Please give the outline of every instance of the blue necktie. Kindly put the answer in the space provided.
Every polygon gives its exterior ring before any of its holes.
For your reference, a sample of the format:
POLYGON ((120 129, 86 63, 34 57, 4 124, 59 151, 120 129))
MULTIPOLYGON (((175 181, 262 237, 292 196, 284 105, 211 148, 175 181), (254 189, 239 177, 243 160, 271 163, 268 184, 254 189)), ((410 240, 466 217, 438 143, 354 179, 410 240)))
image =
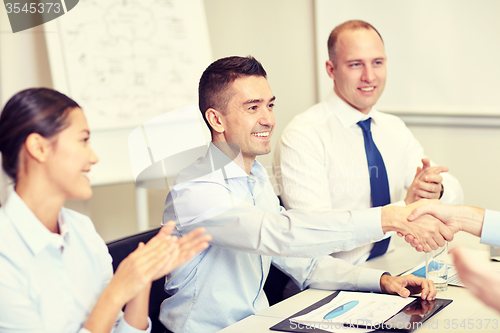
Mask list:
MULTIPOLYGON (((390 203, 390 194, 387 173, 383 159, 373 140, 371 130, 371 117, 365 120, 357 123, 363 131, 364 141, 370 179, 372 207, 384 206, 390 203)), ((390 238, 387 238, 375 243, 367 260, 372 259, 384 254, 389 246, 390 238)))

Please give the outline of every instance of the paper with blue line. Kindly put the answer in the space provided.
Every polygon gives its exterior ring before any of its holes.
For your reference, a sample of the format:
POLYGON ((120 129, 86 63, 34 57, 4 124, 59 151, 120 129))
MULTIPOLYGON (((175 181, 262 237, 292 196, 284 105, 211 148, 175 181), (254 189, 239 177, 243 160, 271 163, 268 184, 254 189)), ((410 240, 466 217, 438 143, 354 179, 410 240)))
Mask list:
POLYGON ((358 300, 354 300, 341 305, 336 308, 324 316, 324 319, 332 319, 337 317, 345 313, 353 308, 360 303, 359 302, 358 300))
MULTIPOLYGON (((342 291, 328 303, 304 315, 291 319, 292 321, 306 324, 315 323, 329 323, 356 324, 370 326, 370 322, 373 326, 378 323, 383 323, 416 299, 413 297, 403 298, 398 296, 383 294, 342 291)), ((366 332, 371 331, 364 329, 358 329, 355 331, 366 332)))

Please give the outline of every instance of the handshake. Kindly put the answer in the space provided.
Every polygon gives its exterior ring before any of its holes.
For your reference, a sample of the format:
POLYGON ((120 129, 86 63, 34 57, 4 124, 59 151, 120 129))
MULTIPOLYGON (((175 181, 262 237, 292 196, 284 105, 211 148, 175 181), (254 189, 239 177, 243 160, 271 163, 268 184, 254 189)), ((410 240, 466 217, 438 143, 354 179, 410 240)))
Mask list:
MULTIPOLYGON (((397 232, 401 236, 405 235, 405 240, 419 251, 428 251, 444 244, 444 240, 452 240, 455 233, 462 231, 481 237, 481 243, 494 246, 500 246, 500 212, 469 206, 455 206, 441 205, 438 200, 421 200, 405 207, 383 207, 382 212, 382 219, 386 213, 389 218, 402 218, 396 224, 400 223, 400 227, 405 230, 397 232), (403 221, 406 213, 406 221, 403 221), (403 214, 403 216, 396 215, 403 214)), ((461 281, 466 285, 473 294, 489 306, 500 312, 500 276, 490 271, 486 266, 482 267, 467 257, 461 248, 457 247, 450 251, 453 255, 454 263, 461 281)))
POLYGON ((388 206, 382 208, 382 228, 384 232, 391 231, 396 231, 399 236, 404 236, 406 241, 419 252, 429 252, 440 247, 445 245, 445 241, 449 241, 453 240, 454 234, 460 231, 464 231, 480 237, 484 214, 484 210, 479 208, 464 206, 453 206, 441 205, 439 200, 429 200, 423 199, 404 207, 388 206))

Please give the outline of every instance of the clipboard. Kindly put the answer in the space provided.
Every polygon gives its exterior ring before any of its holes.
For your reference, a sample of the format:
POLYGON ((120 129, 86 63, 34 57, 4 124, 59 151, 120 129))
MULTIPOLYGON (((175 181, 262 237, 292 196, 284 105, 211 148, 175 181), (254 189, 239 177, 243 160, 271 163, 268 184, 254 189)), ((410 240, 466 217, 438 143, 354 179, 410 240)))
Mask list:
MULTIPOLYGON (((384 326, 380 327, 374 328, 374 332, 396 332, 409 333, 420 327, 422 327, 423 323, 450 304, 453 300, 436 298, 434 301, 432 310, 420 316, 411 316, 411 321, 401 322, 401 324, 396 320, 401 320, 402 314, 405 314, 404 311, 413 306, 417 313, 419 306, 423 308, 424 301, 419 298, 408 305, 393 316, 384 322, 384 326)), ((304 324, 299 325, 296 323, 290 321, 290 319, 306 314, 328 303, 338 295, 340 291, 336 291, 319 301, 300 311, 271 327, 270 330, 276 331, 293 332, 316 333, 331 333, 319 328, 308 327, 304 324)), ((361 325, 358 328, 370 329, 371 328, 361 325)), ((348 325, 345 327, 357 327, 348 325)))

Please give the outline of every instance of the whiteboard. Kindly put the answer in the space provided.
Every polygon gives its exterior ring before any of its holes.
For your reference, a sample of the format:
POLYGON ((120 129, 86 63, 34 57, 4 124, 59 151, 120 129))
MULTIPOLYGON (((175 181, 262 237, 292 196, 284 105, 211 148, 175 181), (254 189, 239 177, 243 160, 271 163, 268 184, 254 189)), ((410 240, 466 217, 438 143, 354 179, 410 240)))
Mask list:
POLYGON ((497 81, 500 76, 500 30, 500 0, 421 0, 417 1, 403 0, 315 0, 315 19, 319 97, 322 101, 332 91, 333 83, 326 73, 324 63, 328 59, 327 46, 328 36, 333 28, 339 24, 352 19, 364 20, 371 24, 379 31, 383 38, 388 59, 387 66, 388 75, 385 90, 376 106, 378 110, 404 114, 432 114, 449 115, 500 116, 500 99, 497 92, 497 81))
POLYGON ((53 87, 71 97, 82 106, 91 130, 91 144, 100 159, 89 175, 92 185, 134 181, 134 176, 130 164, 127 145, 128 137, 134 128, 161 114, 193 104, 197 104, 197 86, 202 73, 212 60, 207 24, 202 0, 143 0, 139 1, 121 0, 81 0, 75 8, 58 19, 45 25, 53 87))

